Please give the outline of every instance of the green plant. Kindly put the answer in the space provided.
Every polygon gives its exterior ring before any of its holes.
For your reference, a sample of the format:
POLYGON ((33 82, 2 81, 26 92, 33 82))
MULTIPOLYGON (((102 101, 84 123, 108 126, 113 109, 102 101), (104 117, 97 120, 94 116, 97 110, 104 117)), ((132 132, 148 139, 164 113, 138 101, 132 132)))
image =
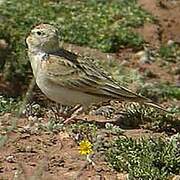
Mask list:
POLYGON ((148 179, 157 180, 163 180, 168 179, 168 176, 175 174, 180 174, 180 160, 179 141, 168 140, 161 138, 149 138, 133 139, 125 137, 120 137, 116 140, 112 141, 112 146, 108 149, 106 154, 107 160, 115 170, 122 172, 127 172, 129 176, 129 179, 135 179, 150 180, 148 179))
POLYGON ((119 135, 124 133, 124 130, 119 127, 119 126, 111 124, 112 123, 106 123, 105 126, 106 130, 107 130, 112 134, 119 135))
POLYGON ((7 135, 0 135, 0 148, 4 146, 4 145, 7 141, 8 139, 7 135))
POLYGON ((154 108, 136 103, 125 103, 121 111, 117 111, 116 115, 120 118, 117 119, 117 122, 121 127, 132 128, 142 127, 148 129, 158 132, 163 132, 170 133, 179 132, 180 130, 180 122, 177 115, 178 115, 179 111, 175 108, 171 110, 171 112, 175 112, 177 114, 172 114, 164 112, 162 112, 154 108))
POLYGON ((178 100, 180 100, 180 89, 177 87, 166 84, 156 83, 158 84, 146 84, 142 87, 139 89, 139 93, 155 101, 161 100, 159 101, 169 98, 174 98, 178 100))
POLYGON ((0 115, 6 113, 7 112, 11 112, 17 110, 18 106, 18 104, 16 100, 12 98, 8 98, 1 96, 0 97, 0 115))
POLYGON ((71 135, 72 133, 72 137, 73 135, 77 141, 83 140, 86 139, 92 142, 95 140, 96 140, 97 131, 98 129, 96 125, 95 124, 91 124, 86 122, 80 122, 82 121, 78 122, 69 126, 67 130, 68 130, 71 135))
POLYGON ((47 123, 40 123, 39 125, 39 129, 50 132, 57 133, 63 129, 63 124, 55 119, 56 118, 50 118, 47 123))
POLYGON ((160 57, 161 57, 168 61, 173 62, 177 62, 178 58, 180 58, 180 46, 177 44, 175 43, 171 45, 162 45, 159 50, 159 53, 160 57))

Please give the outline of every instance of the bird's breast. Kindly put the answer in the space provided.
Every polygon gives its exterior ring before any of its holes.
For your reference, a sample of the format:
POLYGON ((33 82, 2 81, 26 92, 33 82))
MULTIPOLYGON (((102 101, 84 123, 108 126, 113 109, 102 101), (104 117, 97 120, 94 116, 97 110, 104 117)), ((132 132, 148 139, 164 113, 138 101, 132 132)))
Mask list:
POLYGON ((33 72, 34 76, 37 77, 40 72, 42 68, 41 69, 42 65, 44 65, 45 63, 44 57, 45 59, 47 55, 47 54, 43 52, 37 52, 31 53, 33 52, 28 52, 29 60, 30 58, 31 65, 33 72))

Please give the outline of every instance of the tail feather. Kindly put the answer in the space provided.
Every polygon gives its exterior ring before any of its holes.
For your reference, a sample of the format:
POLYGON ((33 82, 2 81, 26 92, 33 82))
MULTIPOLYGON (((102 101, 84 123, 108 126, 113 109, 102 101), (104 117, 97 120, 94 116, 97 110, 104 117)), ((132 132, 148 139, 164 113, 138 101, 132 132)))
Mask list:
POLYGON ((104 85, 106 86, 101 87, 101 93, 102 93, 111 99, 116 99, 122 101, 120 100, 125 100, 137 102, 141 104, 144 104, 152 107, 158 109, 167 113, 171 113, 171 112, 165 109, 159 105, 155 103, 150 99, 143 96, 137 94, 133 92, 128 89, 124 88, 125 87, 109 84, 108 83, 104 85))
POLYGON ((144 104, 152 107, 158 109, 167 113, 173 113, 165 109, 159 105, 156 104, 152 102, 145 102, 144 104))
POLYGON ((155 103, 150 99, 143 96, 137 94, 136 98, 132 98, 132 100, 133 100, 140 103, 150 106, 154 108, 158 109, 167 113, 173 113, 165 109, 159 105, 155 103))

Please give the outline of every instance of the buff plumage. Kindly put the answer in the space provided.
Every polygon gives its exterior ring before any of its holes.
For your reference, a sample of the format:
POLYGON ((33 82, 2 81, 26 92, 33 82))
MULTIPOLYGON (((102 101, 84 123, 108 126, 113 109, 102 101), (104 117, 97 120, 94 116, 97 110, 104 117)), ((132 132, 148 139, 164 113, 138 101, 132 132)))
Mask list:
POLYGON ((31 64, 36 81, 37 84, 42 91, 47 97, 56 102, 66 105, 73 105, 80 104, 87 107, 94 103, 98 103, 111 100, 116 100, 123 101, 125 100, 147 104, 156 108, 164 110, 164 109, 150 100, 131 91, 121 86, 117 83, 105 72, 100 68, 96 66, 90 58, 85 57, 75 54, 64 49, 59 47, 58 31, 54 26, 47 24, 40 24, 31 30, 30 34, 26 40, 28 47, 28 53, 31 64))

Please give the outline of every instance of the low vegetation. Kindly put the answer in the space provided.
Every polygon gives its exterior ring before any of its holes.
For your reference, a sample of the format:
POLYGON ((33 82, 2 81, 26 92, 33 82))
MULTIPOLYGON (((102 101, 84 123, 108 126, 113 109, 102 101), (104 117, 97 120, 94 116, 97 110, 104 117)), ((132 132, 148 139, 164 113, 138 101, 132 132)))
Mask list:
POLYGON ((180 161, 179 157, 180 153, 179 148, 179 134, 178 134, 170 139, 158 138, 151 138, 133 139, 124 137, 120 137, 116 140, 112 141, 112 146, 108 150, 106 155, 108 161, 115 170, 128 173, 128 179, 155 179, 164 180, 175 174, 180 174, 180 161))
POLYGON ((179 61, 180 59, 180 45, 176 43, 172 42, 172 44, 166 45, 162 45, 159 50, 159 53, 160 57, 161 57, 165 60, 170 62, 174 62, 174 63, 179 61))

